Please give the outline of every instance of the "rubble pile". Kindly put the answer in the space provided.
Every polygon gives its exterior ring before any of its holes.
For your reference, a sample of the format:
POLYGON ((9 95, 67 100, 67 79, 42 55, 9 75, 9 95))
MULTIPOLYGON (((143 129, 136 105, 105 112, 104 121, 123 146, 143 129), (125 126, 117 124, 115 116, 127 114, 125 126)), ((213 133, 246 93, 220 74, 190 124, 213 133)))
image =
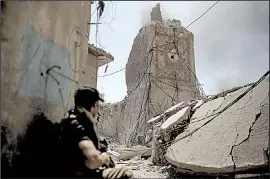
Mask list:
POLYGON ((120 162, 116 162, 116 168, 125 166, 131 169, 134 175, 134 178, 167 178, 168 176, 168 174, 166 170, 167 167, 164 167, 156 166, 150 161, 150 157, 148 160, 142 159, 138 157, 133 157, 131 160, 127 161, 120 162))
MULTIPOLYGON (((209 97, 205 100, 198 100, 193 107, 189 106, 190 102, 185 103, 179 110, 170 116, 162 119, 163 124, 161 125, 158 136, 154 142, 157 147, 169 143, 169 146, 164 154, 167 162, 177 167, 177 172, 184 174, 204 173, 213 174, 224 174, 243 172, 248 172, 248 171, 269 166, 269 152, 268 148, 269 140, 269 78, 267 78, 243 97, 230 107, 223 111, 224 108, 247 90, 252 84, 232 89, 214 96, 209 97), (178 131, 179 135, 176 136, 172 134, 178 131), (184 121, 189 122, 185 124, 181 123, 184 121), (181 124, 183 128, 179 132, 181 124)), ((156 157, 160 158, 162 154, 156 153, 156 157)))
POLYGON ((269 164, 269 148, 268 150, 269 139, 269 78, 267 78, 251 90, 245 95, 239 98, 252 84, 239 87, 203 99, 193 100, 186 102, 182 102, 168 109, 164 113, 154 117, 147 122, 152 128, 147 133, 145 139, 152 144, 150 148, 145 146, 135 146, 129 149, 123 148, 126 152, 119 152, 118 160, 127 166, 142 162, 152 163, 148 165, 171 166, 179 174, 184 175, 231 176, 239 177, 259 173, 267 173, 269 164), (146 160, 142 158, 143 151, 149 152, 151 149, 151 157, 146 160), (236 103, 231 103, 237 99, 236 103))

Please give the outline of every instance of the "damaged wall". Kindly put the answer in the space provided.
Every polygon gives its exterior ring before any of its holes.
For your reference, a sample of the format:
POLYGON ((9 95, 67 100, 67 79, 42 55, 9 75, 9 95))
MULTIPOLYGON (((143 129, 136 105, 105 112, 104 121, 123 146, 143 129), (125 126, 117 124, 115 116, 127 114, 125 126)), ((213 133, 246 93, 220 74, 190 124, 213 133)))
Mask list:
POLYGON ((92 44, 88 44, 88 54, 87 58, 83 59, 82 63, 82 67, 80 71, 80 77, 78 82, 79 86, 85 85, 89 85, 96 88, 97 86, 98 68, 113 61, 114 61, 114 57, 109 53, 111 52, 107 52, 102 49, 96 47, 92 44))
POLYGON ((1 56, 1 79, 2 91, 1 95, 2 109, 2 125, 8 125, 12 130, 14 134, 22 132, 23 127, 31 117, 33 112, 35 112, 37 107, 41 108, 52 121, 59 121, 63 116, 64 112, 72 104, 73 94, 77 84, 67 78, 77 81, 79 77, 78 72, 80 68, 80 59, 87 59, 88 49, 88 43, 90 15, 90 4, 88 1, 82 2, 48 2, 42 1, 38 2, 34 1, 7 1, 6 6, 1 13, 2 23, 1 56), (54 66, 47 75, 47 70, 54 66))
POLYGON ((90 53, 88 53, 88 57, 86 58, 82 64, 82 68, 80 76, 79 83, 81 85, 90 85, 96 88, 97 86, 97 80, 98 70, 97 57, 94 55, 90 53))

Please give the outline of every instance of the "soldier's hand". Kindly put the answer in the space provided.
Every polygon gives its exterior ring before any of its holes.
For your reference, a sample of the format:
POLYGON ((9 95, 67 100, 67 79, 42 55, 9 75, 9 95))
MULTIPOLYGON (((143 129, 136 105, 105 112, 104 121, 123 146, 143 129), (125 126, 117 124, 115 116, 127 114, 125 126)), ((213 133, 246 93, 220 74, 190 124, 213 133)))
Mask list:
POLYGON ((111 168, 105 169, 102 173, 102 177, 103 175, 104 179, 114 179, 127 178, 131 178, 133 175, 132 171, 130 169, 122 167, 123 168, 111 168))
POLYGON ((109 153, 104 152, 102 153, 101 154, 101 158, 103 162, 103 164, 106 164, 104 165, 109 166, 111 162, 111 158, 110 157, 108 154, 109 153))

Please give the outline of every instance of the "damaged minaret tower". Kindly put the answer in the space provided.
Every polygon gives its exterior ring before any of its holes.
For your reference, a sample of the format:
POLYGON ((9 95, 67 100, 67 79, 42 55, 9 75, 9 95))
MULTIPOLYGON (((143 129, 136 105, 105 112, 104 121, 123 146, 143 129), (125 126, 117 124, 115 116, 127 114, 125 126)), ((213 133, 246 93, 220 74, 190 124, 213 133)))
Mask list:
POLYGON ((146 121, 162 113, 167 109, 183 101, 188 101, 199 96, 195 75, 194 48, 193 42, 194 38, 192 33, 182 27, 179 20, 164 20, 161 15, 159 3, 152 9, 151 18, 151 22, 141 28, 139 33, 134 40, 133 44, 126 67, 126 82, 128 94, 124 100, 114 105, 103 110, 105 121, 115 124, 116 128, 112 126, 106 126, 109 124, 102 123, 101 127, 104 134, 117 137, 120 142, 132 145, 145 142, 145 134, 151 126, 147 126, 146 121), (107 130, 109 127, 110 131, 107 130))
POLYGON ((182 26, 179 20, 172 20, 163 21, 160 9, 160 4, 158 4, 152 9, 151 16, 151 22, 143 27, 135 38, 126 67, 126 80, 128 96, 128 100, 132 103, 129 117, 133 127, 137 123, 137 128, 131 130, 145 132, 145 122, 143 118, 146 120, 158 114, 172 106, 182 101, 187 101, 191 99, 194 99, 199 96, 199 92, 196 81, 195 72, 194 49, 194 38, 193 34, 182 26))
POLYGON ((163 110, 180 101, 186 101, 198 97, 199 93, 197 86, 195 74, 194 47, 193 40, 194 42, 194 37, 192 33, 181 26, 181 22, 178 20, 170 20, 162 22, 162 18, 159 3, 152 9, 151 16, 151 22, 142 28, 135 39, 126 68, 126 80, 128 92, 131 92, 141 79, 140 88, 137 88, 138 94, 143 95, 143 91, 150 85, 144 82, 151 82, 150 96, 151 102, 163 110))

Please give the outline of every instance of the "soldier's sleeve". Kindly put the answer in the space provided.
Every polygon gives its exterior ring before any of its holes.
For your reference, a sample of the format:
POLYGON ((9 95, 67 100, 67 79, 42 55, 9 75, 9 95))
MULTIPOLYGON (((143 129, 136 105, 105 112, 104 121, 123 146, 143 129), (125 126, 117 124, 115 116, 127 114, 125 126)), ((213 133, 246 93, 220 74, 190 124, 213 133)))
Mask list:
POLYGON ((81 142, 83 140, 91 140, 91 136, 88 136, 86 131, 82 124, 80 124, 79 119, 75 116, 71 115, 68 124, 69 127, 68 127, 73 136, 72 137, 75 141, 77 143, 81 142))

